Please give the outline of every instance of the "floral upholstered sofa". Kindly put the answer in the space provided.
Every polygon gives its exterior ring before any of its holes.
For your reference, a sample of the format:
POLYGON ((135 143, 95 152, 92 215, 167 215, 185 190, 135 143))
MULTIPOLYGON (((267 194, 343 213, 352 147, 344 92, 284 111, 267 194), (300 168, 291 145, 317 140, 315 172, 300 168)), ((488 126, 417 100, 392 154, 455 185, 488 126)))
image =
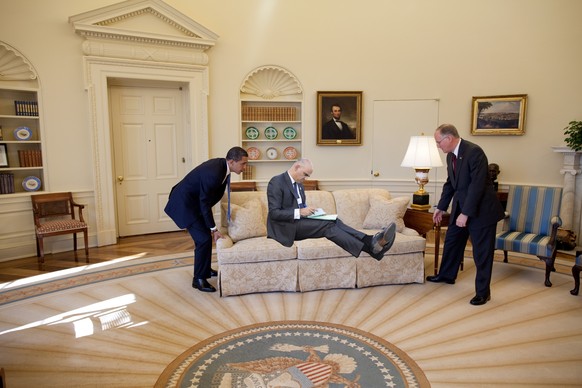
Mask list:
POLYGON ((268 210, 266 191, 231 192, 231 223, 227 224, 225 215, 227 204, 226 195, 221 202, 221 231, 225 237, 218 240, 216 246, 219 272, 218 285, 221 296, 274 291, 306 291, 323 289, 364 287, 389 284, 424 283, 424 263, 423 254, 426 241, 415 231, 404 226, 403 217, 409 202, 409 197, 392 198, 388 190, 371 188, 330 191, 306 191, 306 201, 310 206, 322 208, 327 214, 336 214, 348 225, 372 235, 391 221, 396 221, 397 231, 395 243, 380 262, 363 252, 358 259, 325 238, 296 241, 292 247, 286 247, 274 240, 266 238, 266 221, 268 210))

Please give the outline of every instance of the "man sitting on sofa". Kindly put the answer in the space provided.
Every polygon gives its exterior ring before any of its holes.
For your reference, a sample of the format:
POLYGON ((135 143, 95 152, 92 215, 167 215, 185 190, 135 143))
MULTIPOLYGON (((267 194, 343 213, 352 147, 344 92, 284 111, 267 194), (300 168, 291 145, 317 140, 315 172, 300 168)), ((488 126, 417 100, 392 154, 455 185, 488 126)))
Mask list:
POLYGON ((306 218, 316 212, 315 208, 307 206, 303 183, 312 174, 313 170, 311 161, 307 159, 300 159, 287 171, 272 178, 268 185, 267 192, 268 202, 267 237, 274 239, 284 246, 289 247, 297 240, 326 237, 356 258, 364 251, 377 260, 381 260, 383 256, 391 247, 395 239, 396 225, 391 223, 375 235, 371 236, 350 227, 337 218, 335 221, 306 218))

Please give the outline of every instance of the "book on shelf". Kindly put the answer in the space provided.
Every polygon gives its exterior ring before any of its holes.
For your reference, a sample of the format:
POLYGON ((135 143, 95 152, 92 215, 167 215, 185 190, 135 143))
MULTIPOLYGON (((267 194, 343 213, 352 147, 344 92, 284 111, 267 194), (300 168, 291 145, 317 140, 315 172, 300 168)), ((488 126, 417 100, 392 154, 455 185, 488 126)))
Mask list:
POLYGON ((0 173, 0 194, 8 194, 13 193, 15 192, 14 185, 14 174, 12 173, 0 173))
POLYGON ((15 110, 15 114, 18 116, 39 116, 38 107, 38 103, 35 101, 26 101, 14 100, 15 110))
POLYGON ((20 167, 42 167, 42 154, 41 150, 18 150, 19 161, 20 167))

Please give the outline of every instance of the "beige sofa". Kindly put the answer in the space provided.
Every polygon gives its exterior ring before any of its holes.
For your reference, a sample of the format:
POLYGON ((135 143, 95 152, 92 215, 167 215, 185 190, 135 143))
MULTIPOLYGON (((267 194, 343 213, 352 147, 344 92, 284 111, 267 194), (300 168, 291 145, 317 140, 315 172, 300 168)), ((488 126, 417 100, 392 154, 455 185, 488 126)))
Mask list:
POLYGON ((216 245, 219 273, 218 284, 221 296, 236 295, 259 292, 282 291, 306 291, 323 289, 364 287, 389 284, 422 283, 424 279, 424 258, 425 240, 414 230, 406 228, 402 219, 409 201, 408 197, 391 198, 390 193, 382 189, 351 189, 334 191, 306 191, 306 200, 310 206, 321 207, 329 214, 337 214, 346 224, 372 235, 393 219, 398 225, 395 243, 380 262, 363 252, 358 259, 325 238, 296 241, 292 247, 285 247, 274 240, 266 238, 266 220, 268 209, 266 192, 231 192, 231 223, 227 224, 225 215, 227 203, 226 196, 221 202, 221 230, 225 238, 218 240, 216 245))

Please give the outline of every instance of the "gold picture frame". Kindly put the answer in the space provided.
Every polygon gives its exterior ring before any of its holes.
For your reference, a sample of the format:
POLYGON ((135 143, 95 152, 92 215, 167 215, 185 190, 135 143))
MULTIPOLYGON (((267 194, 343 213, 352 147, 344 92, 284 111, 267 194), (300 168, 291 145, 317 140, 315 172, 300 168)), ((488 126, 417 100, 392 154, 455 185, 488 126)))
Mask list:
POLYGON ((517 94, 515 95, 483 96, 472 98, 472 110, 471 133, 474 135, 523 135, 525 132, 525 123, 527 103, 527 94, 517 94))
POLYGON ((362 91, 317 91, 317 145, 332 146, 350 146, 362 144, 362 91), (335 122, 334 117, 338 119, 339 123, 335 122))

